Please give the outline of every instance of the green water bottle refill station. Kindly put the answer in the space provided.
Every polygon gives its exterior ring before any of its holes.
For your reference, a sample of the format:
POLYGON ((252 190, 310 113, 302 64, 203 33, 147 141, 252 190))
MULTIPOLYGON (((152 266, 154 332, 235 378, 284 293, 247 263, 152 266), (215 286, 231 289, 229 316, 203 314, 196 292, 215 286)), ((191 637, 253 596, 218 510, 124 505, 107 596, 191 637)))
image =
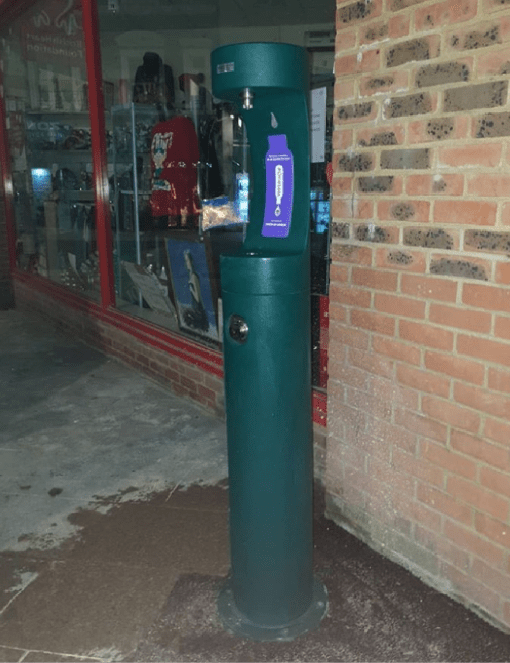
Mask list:
POLYGON ((312 502, 313 472, 312 420, 311 410, 309 200, 310 185, 307 52, 298 46, 276 43, 247 43, 222 46, 211 53, 213 96, 233 103, 244 122, 250 148, 253 185, 245 241, 237 254, 221 256, 221 279, 223 306, 225 384, 229 470, 231 572, 218 597, 218 612, 225 628, 236 635, 258 641, 287 641, 318 626, 328 609, 327 589, 313 576, 313 506, 312 502))

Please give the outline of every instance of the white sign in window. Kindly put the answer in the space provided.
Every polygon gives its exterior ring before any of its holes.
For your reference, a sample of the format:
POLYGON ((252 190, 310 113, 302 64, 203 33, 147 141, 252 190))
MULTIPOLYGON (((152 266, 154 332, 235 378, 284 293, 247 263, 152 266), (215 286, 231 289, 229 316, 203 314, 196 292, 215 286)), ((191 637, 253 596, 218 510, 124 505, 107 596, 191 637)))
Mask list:
POLYGON ((325 86, 311 91, 310 96, 311 137, 311 162, 316 163, 325 162, 325 157, 326 120, 326 103, 327 91, 325 86))

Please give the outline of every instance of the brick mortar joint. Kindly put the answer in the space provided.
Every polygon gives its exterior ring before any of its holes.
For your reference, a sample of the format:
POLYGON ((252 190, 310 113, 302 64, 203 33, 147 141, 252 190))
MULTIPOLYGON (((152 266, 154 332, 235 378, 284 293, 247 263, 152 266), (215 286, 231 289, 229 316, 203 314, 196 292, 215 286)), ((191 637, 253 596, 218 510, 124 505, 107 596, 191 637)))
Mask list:
MULTIPOLYGON (((487 418, 499 420, 504 424, 510 425, 509 419, 477 409, 463 403, 456 401, 453 392, 456 382, 467 386, 493 392, 502 397, 507 398, 507 393, 488 387, 488 375, 489 369, 494 368, 501 370, 501 366, 497 361, 491 362, 457 353, 455 338, 459 333, 476 336, 489 341, 492 337, 491 331, 484 334, 465 330, 461 330, 428 322, 429 327, 435 327, 451 331, 454 335, 454 346, 452 350, 444 350, 432 347, 423 348, 420 342, 398 338, 398 327, 393 337, 397 342, 408 347, 414 347, 421 350, 420 365, 411 365, 415 369, 447 377, 451 380, 450 393, 449 397, 434 396, 435 398, 456 404, 460 407, 469 409, 478 413, 485 423, 487 418), (433 352, 450 356, 457 359, 485 365, 485 374, 483 383, 479 385, 464 379, 435 371, 425 366, 424 352, 433 352)), ((364 330, 369 338, 369 345, 363 352, 380 357, 386 361, 392 361, 395 365, 392 370, 392 378, 396 384, 406 388, 413 388, 397 381, 396 374, 397 365, 409 366, 408 362, 401 362, 373 349, 372 344, 372 338, 381 336, 380 332, 364 330)), ((406 317, 395 314, 384 313, 385 316, 393 317, 398 321, 402 319, 408 321, 406 317)), ((431 392, 415 389, 420 396, 432 396, 431 392)), ((331 383, 344 386, 341 380, 330 377, 331 383)), ((370 371, 356 366, 357 370, 363 371, 369 376, 373 375, 370 371)), ((335 325, 341 328, 345 327, 347 323, 343 322, 335 325)), ((415 319, 408 319, 412 322, 420 322, 415 319)), ((345 305, 349 309, 358 307, 345 305)), ((420 400, 418 406, 420 411, 422 405, 420 400)), ((355 408, 363 412, 363 408, 355 408)), ((493 440, 492 444, 499 444, 493 440)), ((361 285, 359 289, 365 289, 361 285)), ((331 324, 335 326, 334 320, 331 324)))
MULTIPOLYGON (((375 23, 380 23, 388 19, 395 17, 410 17, 414 16, 416 12, 429 7, 434 7, 438 4, 437 0, 429 0, 418 5, 412 5, 396 9, 382 8, 380 13, 374 16, 368 16, 360 18, 355 18, 346 23, 337 23, 336 29, 340 32, 344 30, 351 30, 354 28, 360 32, 375 23)), ((459 24, 459 29, 468 30, 474 25, 478 26, 481 22, 489 24, 491 21, 489 16, 479 11, 483 5, 479 5, 475 14, 468 19, 451 23, 445 24, 443 30, 448 31, 455 30, 455 26, 459 24)), ((431 30, 417 30, 413 29, 408 35, 405 35, 408 39, 416 35, 437 34, 437 26, 429 28, 431 30)), ((495 15, 495 21, 500 13, 504 13, 507 8, 503 6, 500 8, 494 8, 490 15, 495 15)), ((349 2, 347 1, 337 4, 338 8, 346 6, 349 2)))
MULTIPOLYGON (((478 251, 466 250, 462 248, 450 249, 439 246, 426 247, 412 244, 405 244, 402 239, 392 242, 369 240, 360 240, 353 238, 334 237, 331 244, 342 246, 350 246, 358 248, 383 248, 394 249, 398 248, 409 251, 418 252, 431 252, 440 253, 441 257, 454 258, 458 256, 471 259, 505 264, 509 264, 509 256, 503 252, 478 251)), ((408 228, 415 230, 445 230, 438 224, 428 227, 424 224, 397 221, 361 219, 356 220, 339 217, 332 218, 333 223, 353 225, 358 227, 371 226, 383 228, 391 228, 395 227, 399 230, 404 230, 408 228)), ((459 228, 460 231, 471 230, 473 227, 459 228)), ((428 275, 436 277, 442 275, 430 274, 428 275)), ((465 278, 469 283, 474 280, 465 278)), ((501 287, 505 287, 505 284, 497 284, 501 287)), ((458 230, 456 227, 448 230, 458 230)), ((455 277, 460 279, 463 277, 455 277)))
MULTIPOLYGON (((487 226, 476 227, 472 226, 463 226, 455 224, 447 225, 425 223, 418 221, 403 221, 397 220, 352 218, 342 217, 332 217, 332 224, 344 225, 360 228, 366 227, 381 228, 396 228, 399 232, 399 237, 397 241, 360 240, 356 238, 338 237, 332 237, 332 246, 350 246, 358 248, 383 248, 394 249, 398 248, 412 252, 435 252, 439 257, 456 259, 455 257, 469 258, 474 260, 506 264, 509 263, 509 253, 499 249, 493 251, 481 249, 477 251, 461 248, 448 248, 440 246, 424 246, 404 243, 401 231, 408 229, 430 232, 447 231, 460 233, 461 245, 463 241, 463 232, 473 230, 481 232, 487 232, 487 226)), ((510 287, 505 284, 498 284, 500 288, 510 287)), ((472 282, 477 279, 470 279, 466 277, 465 281, 472 282)), ((428 275, 436 277, 445 275, 430 274, 428 275)), ((503 233, 508 233, 510 239, 510 228, 503 233)), ((334 263, 343 261, 333 259, 334 263)), ((498 228, 493 232, 500 232, 498 228)))

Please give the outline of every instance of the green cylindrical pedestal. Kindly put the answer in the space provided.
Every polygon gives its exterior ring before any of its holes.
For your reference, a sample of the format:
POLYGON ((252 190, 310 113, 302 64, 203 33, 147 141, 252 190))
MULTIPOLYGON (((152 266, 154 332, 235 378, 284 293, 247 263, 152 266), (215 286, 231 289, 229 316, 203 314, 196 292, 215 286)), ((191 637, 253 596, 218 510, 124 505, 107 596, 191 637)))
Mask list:
POLYGON ((327 608, 327 595, 322 585, 314 583, 312 567, 312 497, 313 475, 310 374, 310 285, 307 253, 287 256, 223 256, 221 263, 224 324, 225 379, 230 489, 230 526, 232 573, 219 601, 220 614, 227 629, 260 641, 290 639, 318 625, 327 608), (244 338, 231 338, 230 327, 239 317, 245 322, 247 330, 244 338))

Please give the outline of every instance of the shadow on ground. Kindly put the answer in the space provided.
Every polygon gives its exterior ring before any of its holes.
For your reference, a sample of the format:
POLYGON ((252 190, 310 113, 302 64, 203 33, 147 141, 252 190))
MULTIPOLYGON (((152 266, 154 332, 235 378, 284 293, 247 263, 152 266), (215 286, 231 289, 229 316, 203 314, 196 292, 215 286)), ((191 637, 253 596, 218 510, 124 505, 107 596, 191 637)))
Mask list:
POLYGON ((216 597, 224 579, 209 575, 193 573, 180 576, 156 620, 145 634, 139 646, 125 661, 409 661, 509 661, 510 638, 453 601, 425 585, 410 573, 376 553, 354 537, 324 518, 315 520, 315 571, 328 587, 330 601, 329 612, 319 629, 289 643, 256 643, 234 637, 222 630, 216 610, 216 597))

